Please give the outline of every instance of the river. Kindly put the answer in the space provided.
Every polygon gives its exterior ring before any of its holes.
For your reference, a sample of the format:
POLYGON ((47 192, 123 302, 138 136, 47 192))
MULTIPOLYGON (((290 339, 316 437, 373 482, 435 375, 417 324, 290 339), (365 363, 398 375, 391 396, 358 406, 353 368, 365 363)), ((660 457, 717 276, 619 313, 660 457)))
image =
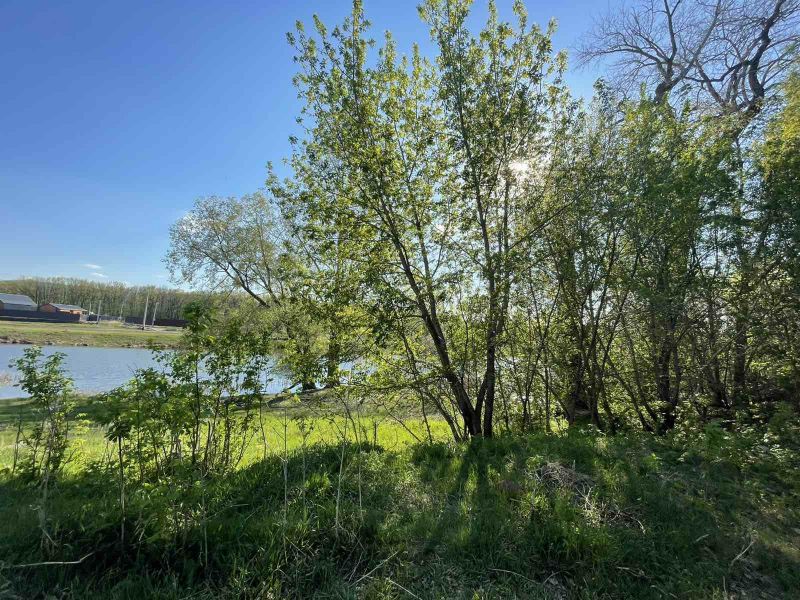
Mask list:
MULTIPOLYGON (((161 365, 156 361, 152 352, 146 349, 57 346, 43 346, 43 355, 50 355, 58 351, 65 354, 64 368, 68 376, 73 380, 75 391, 87 394, 104 392, 115 388, 130 380, 137 369, 152 367, 160 369, 161 365)), ((13 385, 17 381, 18 375, 15 367, 9 366, 11 362, 22 356, 25 348, 30 346, 19 344, 0 344, 0 399, 19 398, 27 395, 23 390, 13 385)), ((284 389, 288 383, 283 377, 276 376, 266 387, 266 393, 275 393, 284 389)))

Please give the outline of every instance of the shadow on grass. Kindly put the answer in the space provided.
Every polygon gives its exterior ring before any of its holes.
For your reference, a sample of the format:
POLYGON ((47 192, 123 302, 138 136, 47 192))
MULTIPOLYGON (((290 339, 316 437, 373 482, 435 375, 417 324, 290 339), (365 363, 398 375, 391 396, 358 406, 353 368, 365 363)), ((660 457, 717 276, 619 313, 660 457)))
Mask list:
MULTIPOLYGON (((695 598, 722 597, 724 589, 792 596, 800 591, 800 558, 791 524, 798 517, 797 482, 765 458, 737 463, 701 448, 691 450, 648 437, 610 438, 589 434, 477 440, 465 445, 425 444, 396 454, 371 445, 315 445, 286 457, 272 456, 237 472, 200 483, 190 476, 138 483, 134 472, 128 473, 126 518, 121 515, 115 469, 97 465, 60 483, 53 493, 47 526, 60 547, 54 560, 73 560, 93 551, 92 559, 78 565, 17 571, 0 569, 0 581, 22 597, 67 589, 75 597, 129 597, 144 594, 244 597, 404 597, 403 587, 419 597, 566 597, 695 598), (581 486, 555 482, 547 473, 575 474, 581 486), (736 558, 752 539, 752 547, 736 558)), ((0 555, 7 565, 39 561, 41 536, 35 511, 38 491, 17 480, 0 482, 0 555)))
MULTIPOLYGON (((699 464, 683 463, 683 452, 654 438, 606 438, 598 435, 570 435, 562 437, 511 438, 473 442, 460 454, 443 445, 416 448, 414 459, 422 481, 440 491, 440 517, 429 529, 424 550, 451 564, 460 563, 466 580, 482 580, 494 573, 513 573, 522 579, 617 597, 707 597, 723 593, 725 585, 749 589, 750 593, 780 594, 800 588, 800 559, 790 523, 799 515, 795 492, 783 482, 782 499, 774 498, 771 512, 780 512, 780 518, 767 518, 762 494, 754 486, 753 475, 730 461, 701 459, 699 464), (752 540, 752 531, 762 529, 783 540, 781 545, 755 541, 749 552, 763 558, 742 565, 736 557, 752 540), (554 464, 568 473, 574 472, 588 488, 549 484, 546 475, 554 464)), ((751 468, 764 467, 756 461, 751 468)))
MULTIPOLYGON (((0 399, 0 428, 15 429, 20 422, 23 428, 31 427, 41 419, 32 402, 29 398, 15 398, 13 399, 0 399)), ((92 424, 98 424, 102 422, 107 410, 96 396, 78 396, 74 399, 75 407, 70 414, 70 418, 85 420, 92 424)))

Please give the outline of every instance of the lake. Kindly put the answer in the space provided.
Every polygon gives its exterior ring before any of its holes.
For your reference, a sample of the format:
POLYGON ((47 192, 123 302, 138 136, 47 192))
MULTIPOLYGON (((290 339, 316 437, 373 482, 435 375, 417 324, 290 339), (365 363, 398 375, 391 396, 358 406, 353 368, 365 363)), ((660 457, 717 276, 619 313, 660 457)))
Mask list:
MULTIPOLYGON (((60 346, 43 346, 43 354, 47 356, 57 352, 65 354, 64 369, 73 380, 76 391, 87 394, 105 392, 120 386, 130 380, 137 369, 152 367, 161 369, 150 350, 133 348, 111 348, 60 346)), ((8 365, 23 355, 24 350, 29 345, 17 344, 0 344, 0 399, 19 398, 27 395, 20 388, 13 385, 17 379, 16 369, 8 365), (13 381, 9 384, 4 376, 9 376, 13 381)), ((267 393, 278 393, 289 384, 285 378, 273 375, 274 379, 266 387, 267 393)))

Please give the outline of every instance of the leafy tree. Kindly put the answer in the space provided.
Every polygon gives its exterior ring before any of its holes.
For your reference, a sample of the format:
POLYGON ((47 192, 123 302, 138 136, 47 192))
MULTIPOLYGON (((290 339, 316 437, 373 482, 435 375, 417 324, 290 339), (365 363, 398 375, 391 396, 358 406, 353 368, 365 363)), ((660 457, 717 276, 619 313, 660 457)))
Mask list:
MULTIPOLYGON (((492 435, 497 382, 498 349, 506 326, 515 262, 539 229, 530 218, 539 196, 526 182, 528 164, 543 159, 549 144, 549 109, 564 99, 560 78, 564 59, 552 55, 549 34, 529 25, 522 3, 515 4, 516 25, 500 22, 492 3, 489 19, 480 36, 471 35, 466 24, 470 2, 426 2, 420 10, 440 51, 435 65, 428 62, 415 49, 411 57, 399 58, 394 41, 388 34, 373 66, 366 56, 374 43, 365 37, 366 23, 360 2, 355 2, 352 16, 330 33, 320 21, 315 21, 316 37, 309 36, 301 25, 290 39, 297 49, 301 71, 295 79, 306 106, 309 136, 297 142, 292 164, 299 182, 311 191, 304 218, 324 226, 357 247, 365 259, 363 280, 374 300, 383 327, 402 338, 408 326, 398 324, 409 317, 419 319, 437 363, 417 364, 411 371, 444 381, 468 435, 492 435), (453 310, 481 334, 476 378, 465 374, 472 357, 460 354, 451 339, 455 336, 453 310), (469 315, 457 302, 457 297, 482 296, 482 303, 471 303, 469 315)), ((406 353, 405 359, 417 362, 421 359, 406 353)))
POLYGON ((797 316, 800 312, 800 267, 797 260, 800 249, 800 76, 795 74, 785 83, 782 109, 770 119, 763 143, 757 147, 758 171, 761 178, 758 193, 758 212, 760 219, 754 224, 760 238, 769 241, 764 256, 764 265, 761 271, 764 275, 766 291, 761 297, 762 309, 760 313, 762 326, 756 343, 759 350, 759 366, 791 394, 800 387, 800 333, 797 316))
POLYGON ((166 261, 174 278, 189 284, 201 284, 209 289, 240 289, 269 314, 262 322, 272 333, 275 344, 274 351, 281 356, 285 366, 305 390, 315 389, 320 373, 319 329, 309 318, 308 303, 304 293, 304 266, 292 251, 287 230, 269 197, 261 192, 240 198, 202 198, 196 202, 193 210, 173 225, 170 232, 171 245, 166 261))
POLYGON ((19 385, 29 396, 36 421, 31 431, 24 434, 21 440, 24 450, 20 463, 21 471, 35 483, 40 492, 37 505, 33 507, 37 512, 41 537, 41 547, 47 553, 54 551, 57 543, 49 532, 49 506, 53 489, 66 464, 74 457, 68 452, 70 443, 69 437, 71 413, 74 407, 72 381, 65 375, 63 365, 65 354, 56 353, 44 358, 41 348, 34 346, 25 349, 23 356, 13 363, 21 374, 19 385))
POLYGON ((58 476, 68 459, 68 437, 70 418, 70 412, 74 406, 72 394, 72 381, 66 376, 63 365, 65 355, 61 353, 54 353, 44 358, 41 347, 35 346, 25 349, 23 356, 13 363, 20 375, 19 387, 28 394, 36 417, 36 424, 31 432, 22 439, 27 451, 22 463, 23 467, 45 488, 50 480, 58 476))
POLYGON ((624 255, 626 226, 631 218, 633 199, 625 195, 623 168, 624 137, 613 95, 603 86, 598 84, 596 98, 589 111, 576 111, 552 157, 552 176, 549 193, 550 200, 559 210, 546 232, 544 248, 548 266, 552 265, 552 276, 548 282, 553 294, 554 318, 551 331, 560 338, 549 345, 562 386, 557 396, 570 423, 587 414, 595 425, 601 426, 600 409, 606 414, 605 424, 613 429, 615 421, 606 393, 605 376, 609 366, 610 352, 629 294, 629 288, 623 284, 626 268, 634 274, 640 263, 635 259, 626 264, 624 255))

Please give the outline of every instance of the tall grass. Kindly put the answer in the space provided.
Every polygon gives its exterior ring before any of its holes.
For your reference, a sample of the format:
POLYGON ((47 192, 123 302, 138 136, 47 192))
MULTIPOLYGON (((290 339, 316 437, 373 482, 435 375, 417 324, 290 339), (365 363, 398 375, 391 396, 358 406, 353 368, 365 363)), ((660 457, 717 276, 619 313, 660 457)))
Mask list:
POLYGON ((125 544, 120 541, 118 489, 112 463, 87 454, 82 463, 62 480, 53 496, 52 516, 60 554, 50 559, 78 564, 18 566, 39 563, 37 523, 28 506, 36 491, 5 475, 0 487, 0 591, 21 597, 49 594, 86 598, 262 598, 267 597, 410 598, 661 598, 796 597, 800 592, 800 550, 795 528, 800 518, 797 450, 753 432, 732 436, 715 430, 695 437, 660 439, 645 436, 605 437, 590 432, 477 440, 464 446, 442 441, 418 443, 403 427, 381 423, 375 440, 365 436, 338 437, 348 422, 340 415, 293 420, 277 413, 266 415, 272 443, 267 456, 249 455, 236 472, 206 480, 201 491, 177 480, 177 488, 128 481, 125 544), (172 514, 176 490, 182 507, 178 523, 172 514))

